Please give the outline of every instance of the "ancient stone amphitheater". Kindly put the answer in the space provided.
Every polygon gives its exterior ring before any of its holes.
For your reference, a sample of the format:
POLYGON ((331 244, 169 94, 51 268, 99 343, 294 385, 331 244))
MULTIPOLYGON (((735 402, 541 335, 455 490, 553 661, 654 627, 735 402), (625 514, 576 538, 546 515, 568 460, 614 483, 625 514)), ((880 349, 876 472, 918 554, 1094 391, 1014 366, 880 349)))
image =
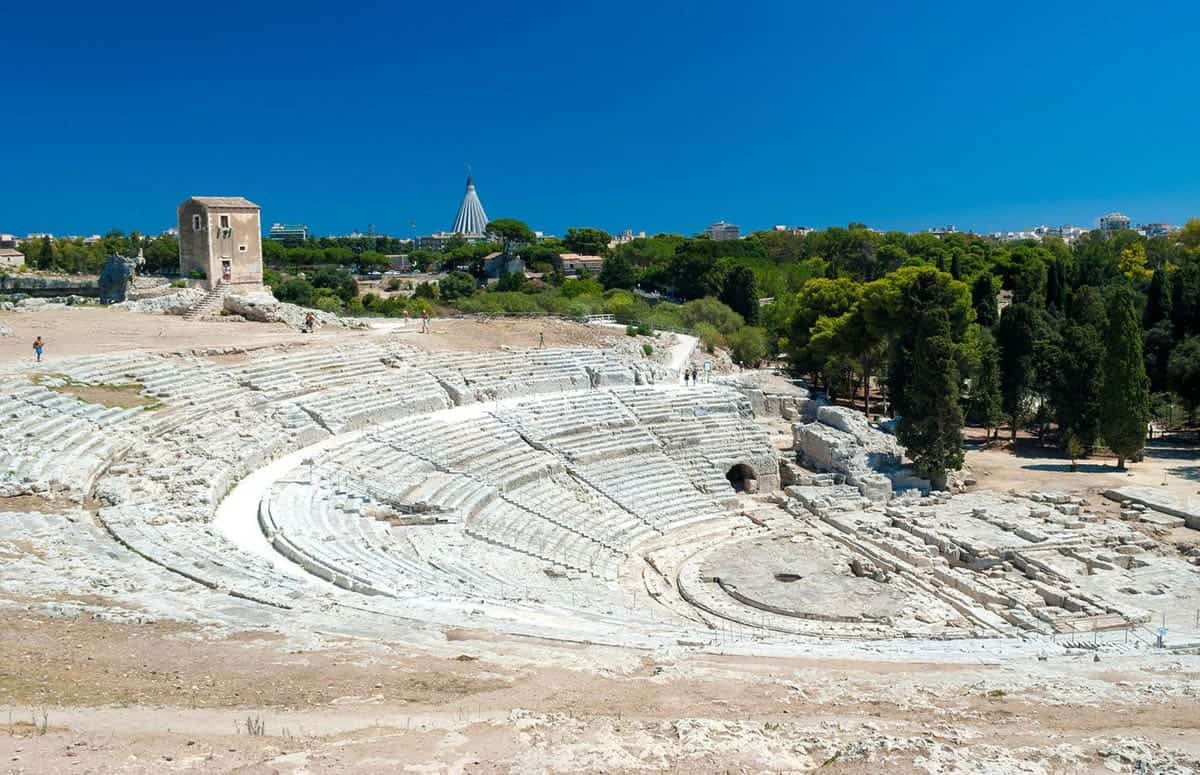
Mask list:
POLYGON ((730 646, 808 653, 852 641, 875 652, 924 650, 1023 654, 1088 643, 1140 649, 1161 609, 1200 609, 1198 574, 1183 558, 1157 555, 1136 521, 1151 514, 1127 508, 1128 522, 1089 515, 1082 500, 1054 493, 892 494, 908 486, 894 444, 851 412, 735 384, 686 385, 664 367, 601 350, 573 349, 434 354, 378 343, 344 347, 293 346, 253 350, 87 357, 0 374, 0 496, 4 503, 58 503, 0 514, 0 541, 26 540, 40 548, 7 562, 5 575, 30 590, 95 593, 131 604, 105 615, 136 618, 141 610, 201 621, 383 637, 454 627, 605 644, 693 647, 730 646))

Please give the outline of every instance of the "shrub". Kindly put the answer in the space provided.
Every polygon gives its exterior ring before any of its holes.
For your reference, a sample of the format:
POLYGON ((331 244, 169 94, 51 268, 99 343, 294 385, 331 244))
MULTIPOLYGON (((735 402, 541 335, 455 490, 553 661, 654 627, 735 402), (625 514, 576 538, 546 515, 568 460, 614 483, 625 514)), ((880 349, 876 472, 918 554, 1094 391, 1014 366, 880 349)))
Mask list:
POLYGON ((638 335, 638 328, 633 325, 626 325, 626 332, 627 336, 634 337, 638 335))
POLYGON ((765 330, 759 327, 749 326, 743 326, 734 333, 729 339, 730 347, 734 360, 744 365, 755 366, 760 364, 767 354, 767 340, 765 330))
POLYGON ((496 285, 496 290, 502 292, 508 292, 519 291, 525 286, 525 278, 523 273, 517 272, 509 273, 505 272, 500 276, 496 285))
POLYGON ((653 336, 653 330, 650 326, 645 323, 639 323, 637 330, 637 334, 641 336, 653 336))
POLYGON ((699 323, 696 328, 696 333, 699 338, 701 345, 706 352, 711 354, 718 348, 726 348, 727 344, 725 338, 712 324, 706 323, 699 323))
POLYGON ((391 291, 398 291, 401 287, 401 280, 396 277, 389 277, 385 283, 386 290, 391 291))
POLYGON ((340 312, 342 308, 342 304, 336 296, 320 296, 315 301, 314 306, 321 311, 335 314, 340 312))
POLYGON ((444 302, 451 303, 458 299, 470 296, 476 291, 476 282, 474 277, 464 271, 454 271, 438 282, 439 295, 444 302))
POLYGON ((264 268, 262 278, 263 284, 272 288, 278 287, 283 281, 282 275, 278 272, 269 268, 264 268))
POLYGON ((642 346, 643 353, 648 357, 652 355, 654 348, 650 343, 644 343, 642 346))
POLYGON ((311 284, 316 289, 327 289, 331 291, 343 302, 347 302, 358 295, 357 283, 349 271, 343 268, 327 267, 321 267, 312 275, 311 284))
POLYGON ((188 283, 184 280, 177 280, 172 282, 170 287, 175 288, 184 288, 188 287, 188 283))
POLYGON ((280 301, 292 303, 304 306, 311 306, 314 292, 314 286, 305 279, 295 278, 282 283, 279 287, 274 289, 274 294, 280 301))
POLYGON ((435 302, 438 298, 438 290, 436 285, 426 282, 420 282, 414 290, 414 298, 423 299, 435 302))
POLYGON ((731 308, 712 297, 707 297, 687 302, 679 308, 679 316, 686 327, 694 329, 701 323, 708 323, 727 336, 739 330, 744 324, 743 318, 731 308))

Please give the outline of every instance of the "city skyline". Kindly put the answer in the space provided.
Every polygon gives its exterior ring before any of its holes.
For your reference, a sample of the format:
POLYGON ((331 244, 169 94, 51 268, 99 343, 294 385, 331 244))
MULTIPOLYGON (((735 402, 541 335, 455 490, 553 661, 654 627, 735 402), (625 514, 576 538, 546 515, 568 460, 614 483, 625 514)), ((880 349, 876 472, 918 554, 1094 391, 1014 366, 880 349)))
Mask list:
POLYGON ((114 228, 157 230, 170 225, 174 203, 191 194, 237 194, 261 203, 267 221, 306 222, 316 234, 349 233, 374 223, 379 231, 404 236, 450 230, 468 162, 492 217, 516 217, 549 234, 580 226, 694 234, 720 219, 741 225, 743 233, 782 224, 821 227, 859 221, 884 230, 916 231, 947 223, 982 233, 1025 229, 1041 223, 1091 226, 1100 214, 1119 209, 1137 221, 1183 222, 1200 211, 1200 151, 1192 140, 1199 113, 1182 89, 1200 69, 1186 39, 1200 8, 1175 3, 1154 36, 1130 36, 1122 5, 1095 3, 1083 14, 1018 3, 999 16, 973 8, 828 7, 694 4, 687 14, 615 1, 600 8, 524 4, 511 9, 471 3, 451 9, 340 9, 335 17, 319 3, 255 4, 233 24, 189 25, 185 9, 148 3, 117 16, 87 5, 67 14, 28 4, 11 9, 4 34, 11 114, 0 130, 11 186, 0 192, 0 231, 92 233, 114 228))

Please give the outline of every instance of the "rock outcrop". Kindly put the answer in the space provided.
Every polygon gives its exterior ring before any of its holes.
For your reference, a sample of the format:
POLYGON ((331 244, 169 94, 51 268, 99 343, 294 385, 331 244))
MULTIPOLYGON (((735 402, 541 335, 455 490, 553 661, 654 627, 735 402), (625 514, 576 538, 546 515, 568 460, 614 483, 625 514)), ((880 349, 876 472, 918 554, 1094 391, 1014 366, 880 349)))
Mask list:
POLYGON ((842 474, 848 484, 854 485, 864 496, 877 501, 886 501, 892 494, 892 481, 882 471, 900 466, 903 452, 895 438, 871 427, 863 414, 845 407, 822 406, 817 409, 815 422, 794 424, 793 435, 799 461, 807 467, 820 471, 842 474))
POLYGON ((99 295, 101 303, 111 304, 124 302, 138 265, 138 258, 122 256, 114 253, 107 258, 98 279, 99 295))
POLYGON ((301 328, 304 324, 306 316, 310 313, 315 315, 320 325, 353 328, 369 328, 368 324, 362 321, 342 318, 332 314, 287 303, 281 302, 270 293, 259 292, 248 294, 228 294, 224 300, 224 309, 227 314, 237 315, 249 321, 262 322, 282 322, 295 328, 301 328))

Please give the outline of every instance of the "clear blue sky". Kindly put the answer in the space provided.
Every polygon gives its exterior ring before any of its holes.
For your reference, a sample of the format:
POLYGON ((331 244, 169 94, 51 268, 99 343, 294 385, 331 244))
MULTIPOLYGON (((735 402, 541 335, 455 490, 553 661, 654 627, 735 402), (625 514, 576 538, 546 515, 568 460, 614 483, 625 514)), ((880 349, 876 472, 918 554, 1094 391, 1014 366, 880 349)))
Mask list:
POLYGON ((534 228, 558 234, 574 224, 690 233, 721 217, 753 230, 779 223, 824 226, 856 221, 909 231, 945 223, 985 230, 1067 222, 1088 226, 1102 213, 1119 208, 1138 222, 1200 216, 1200 57, 1195 46, 1200 3, 1021 3, 778 2, 434 3, 322 3, 296 1, 225 4, 152 2, 6 3, 1 33, 0 232, 99 233, 111 227, 155 231, 173 224, 176 204, 191 194, 242 194, 262 204, 264 221, 306 222, 320 234, 367 228, 403 235, 450 228, 470 162, 489 217, 520 217, 534 228))

